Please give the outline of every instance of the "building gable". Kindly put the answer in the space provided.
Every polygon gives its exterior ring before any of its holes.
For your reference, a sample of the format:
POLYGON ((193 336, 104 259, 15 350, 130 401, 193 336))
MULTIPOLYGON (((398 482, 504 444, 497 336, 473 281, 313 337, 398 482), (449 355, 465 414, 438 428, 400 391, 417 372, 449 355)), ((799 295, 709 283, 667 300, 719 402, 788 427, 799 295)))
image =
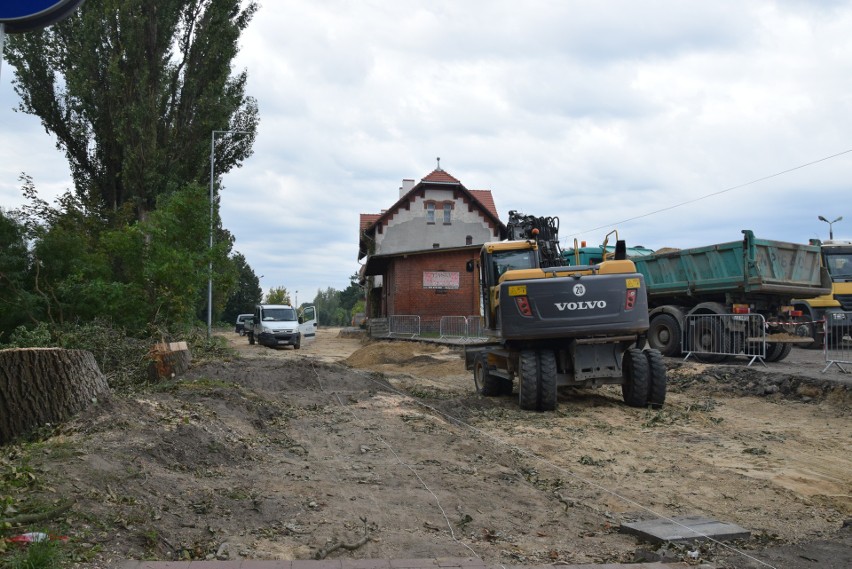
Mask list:
POLYGON ((391 254, 403 252, 481 244, 487 241, 499 238, 505 227, 497 214, 491 192, 487 190, 468 190, 454 177, 439 167, 426 176, 418 183, 406 191, 406 180, 403 186, 399 200, 381 214, 360 214, 361 240, 359 248, 359 259, 369 254, 391 254))

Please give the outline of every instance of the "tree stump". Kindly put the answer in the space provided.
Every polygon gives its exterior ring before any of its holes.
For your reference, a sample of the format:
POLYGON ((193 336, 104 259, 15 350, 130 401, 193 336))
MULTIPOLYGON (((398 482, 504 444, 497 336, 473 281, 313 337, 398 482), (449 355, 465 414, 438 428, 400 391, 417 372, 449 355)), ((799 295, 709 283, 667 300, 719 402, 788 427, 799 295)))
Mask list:
POLYGON ((153 346, 149 353, 150 362, 148 369, 149 381, 156 382, 166 379, 173 379, 178 376, 183 374, 189 367, 191 363, 191 355, 188 347, 187 342, 179 342, 167 343, 163 342, 153 346))
POLYGON ((0 349, 0 444, 5 444, 33 429, 46 424, 63 422, 109 392, 109 387, 91 352, 80 350, 69 350, 53 348, 0 349))

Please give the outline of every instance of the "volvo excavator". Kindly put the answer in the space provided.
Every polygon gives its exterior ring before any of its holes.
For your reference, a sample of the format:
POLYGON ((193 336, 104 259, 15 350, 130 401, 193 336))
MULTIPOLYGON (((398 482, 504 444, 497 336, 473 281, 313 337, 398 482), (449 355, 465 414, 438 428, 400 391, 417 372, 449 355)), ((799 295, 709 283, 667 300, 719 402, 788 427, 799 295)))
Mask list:
POLYGON ((662 356, 658 350, 643 350, 645 334, 649 325, 647 297, 643 277, 626 257, 626 242, 618 240, 614 257, 592 265, 567 266, 558 241, 559 220, 555 217, 537 217, 510 210, 506 240, 484 243, 477 261, 468 262, 468 271, 478 270, 484 333, 488 339, 486 343, 465 349, 466 368, 473 371, 475 389, 484 396, 512 395, 516 383, 520 407, 525 410, 550 411, 557 409, 557 393, 560 386, 598 386, 606 384, 621 384, 624 402, 630 406, 659 408, 664 404, 666 392, 666 372, 662 356))

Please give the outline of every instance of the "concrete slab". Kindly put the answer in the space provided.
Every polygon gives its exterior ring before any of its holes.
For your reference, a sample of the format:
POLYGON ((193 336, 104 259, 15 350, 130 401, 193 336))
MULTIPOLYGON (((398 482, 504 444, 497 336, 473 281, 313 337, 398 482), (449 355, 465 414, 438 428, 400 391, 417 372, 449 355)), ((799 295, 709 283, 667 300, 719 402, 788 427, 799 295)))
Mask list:
POLYGON ((718 541, 725 541, 737 539, 747 539, 751 536, 749 531, 735 524, 717 521, 701 516, 685 516, 668 519, 657 519, 621 524, 620 532, 632 534, 644 540, 655 543, 691 541, 706 541, 710 539, 718 541))

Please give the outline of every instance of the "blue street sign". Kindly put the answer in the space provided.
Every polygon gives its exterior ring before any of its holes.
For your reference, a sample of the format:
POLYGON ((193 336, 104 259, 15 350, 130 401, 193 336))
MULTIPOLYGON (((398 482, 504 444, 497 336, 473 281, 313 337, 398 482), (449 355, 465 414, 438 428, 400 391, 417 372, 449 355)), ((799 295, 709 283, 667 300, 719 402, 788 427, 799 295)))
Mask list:
POLYGON ((5 25, 5 31, 9 33, 21 32, 45 27, 61 20, 66 17, 84 1, 82 0, 5 0, 0 6, 0 24, 5 25))

